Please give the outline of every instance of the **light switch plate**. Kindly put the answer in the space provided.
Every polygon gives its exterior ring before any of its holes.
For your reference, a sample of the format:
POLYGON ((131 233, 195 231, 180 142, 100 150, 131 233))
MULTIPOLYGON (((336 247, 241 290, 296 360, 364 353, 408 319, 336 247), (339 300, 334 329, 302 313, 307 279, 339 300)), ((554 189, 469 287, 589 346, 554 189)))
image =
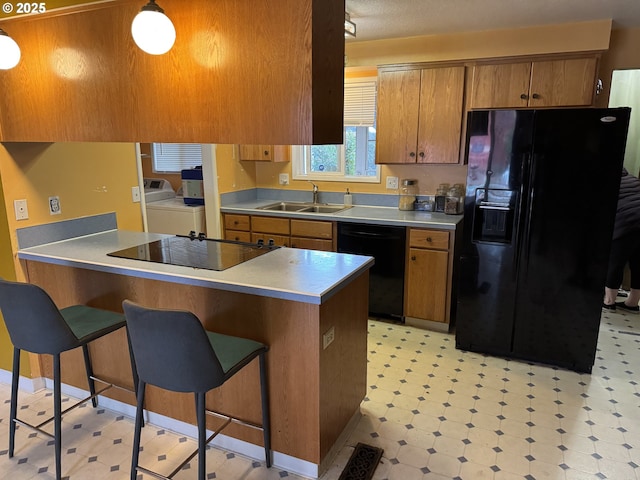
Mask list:
POLYGON ((140 187, 138 186, 131 187, 132 202, 137 203, 141 201, 140 194, 140 187))

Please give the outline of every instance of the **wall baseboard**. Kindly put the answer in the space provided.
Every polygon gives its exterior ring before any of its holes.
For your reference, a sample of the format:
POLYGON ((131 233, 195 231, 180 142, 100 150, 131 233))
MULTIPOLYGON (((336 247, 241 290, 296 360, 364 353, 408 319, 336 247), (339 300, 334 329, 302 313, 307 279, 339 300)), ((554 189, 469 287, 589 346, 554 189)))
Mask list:
MULTIPOLYGON (((278 468, 301 476, 316 479, 322 473, 319 465, 288 455, 273 451, 273 465, 278 468)), ((260 461, 264 461, 264 447, 221 434, 211 442, 218 448, 226 450, 260 461)), ((196 426, 159 414, 145 410, 144 417, 146 422, 156 427, 163 428, 195 439, 198 435, 196 426)), ((100 406, 116 413, 125 415, 133 419, 136 411, 135 406, 100 395, 98 401, 100 406)), ((19 389, 28 393, 34 393, 44 388, 53 390, 53 381, 47 378, 39 377, 31 379, 20 376, 19 389)), ((62 384, 61 389, 63 394, 79 399, 89 396, 88 391, 66 384, 62 384)), ((12 372, 0 369, 0 383, 11 384, 12 372)), ((208 431, 207 436, 211 435, 212 431, 208 431)))

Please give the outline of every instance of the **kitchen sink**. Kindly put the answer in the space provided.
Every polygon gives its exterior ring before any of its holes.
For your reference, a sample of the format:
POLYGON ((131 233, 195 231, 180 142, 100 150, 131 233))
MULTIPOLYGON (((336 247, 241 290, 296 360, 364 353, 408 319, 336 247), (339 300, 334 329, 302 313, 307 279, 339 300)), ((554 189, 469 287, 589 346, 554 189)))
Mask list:
POLYGON ((351 207, 340 205, 316 204, 300 202, 280 202, 276 203, 257 208, 261 210, 307 213, 335 213, 351 207))

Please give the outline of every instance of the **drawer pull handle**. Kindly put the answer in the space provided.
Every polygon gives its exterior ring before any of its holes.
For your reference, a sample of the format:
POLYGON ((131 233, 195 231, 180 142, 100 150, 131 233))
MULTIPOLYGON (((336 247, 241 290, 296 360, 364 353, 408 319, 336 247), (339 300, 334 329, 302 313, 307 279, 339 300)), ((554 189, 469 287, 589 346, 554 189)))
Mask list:
POLYGON ((431 237, 427 237, 426 240, 427 242, 432 243, 432 241, 433 241, 431 237))
POLYGON ((414 261, 416 260, 416 256, 414 254, 412 257, 411 255, 411 260, 414 261))

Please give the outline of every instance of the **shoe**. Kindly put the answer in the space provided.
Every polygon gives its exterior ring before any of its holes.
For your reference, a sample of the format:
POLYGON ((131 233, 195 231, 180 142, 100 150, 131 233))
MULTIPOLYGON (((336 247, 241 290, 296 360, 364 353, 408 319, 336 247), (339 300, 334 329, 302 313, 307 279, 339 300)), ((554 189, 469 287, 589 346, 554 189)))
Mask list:
POLYGON ((602 307, 603 311, 607 311, 612 312, 616 311, 616 305, 618 304, 608 305, 603 303, 602 307))
POLYGON ((624 297, 624 298, 628 297, 629 293, 629 292, 621 288, 620 288, 617 293, 617 296, 620 297, 624 297))
POLYGON ((623 302, 616 302, 615 307, 620 308, 621 310, 633 313, 639 313, 640 311, 640 307, 636 305, 637 306, 628 306, 623 302))

